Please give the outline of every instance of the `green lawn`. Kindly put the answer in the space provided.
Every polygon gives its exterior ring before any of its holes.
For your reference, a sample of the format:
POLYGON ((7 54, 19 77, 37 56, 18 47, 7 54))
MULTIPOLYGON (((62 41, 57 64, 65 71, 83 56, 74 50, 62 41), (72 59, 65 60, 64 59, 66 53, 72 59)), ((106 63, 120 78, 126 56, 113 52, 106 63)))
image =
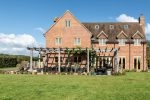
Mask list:
POLYGON ((3 70, 5 71, 8 70, 6 71, 15 70, 18 68, 16 67, 9 67, 7 68, 0 68, 0 70, 3 70))
POLYGON ((150 100, 150 73, 143 72, 140 73, 136 72, 138 73, 131 72, 133 73, 127 73, 127 75, 123 76, 72 76, 66 75, 68 76, 62 75, 0 75, 0 100, 150 100))

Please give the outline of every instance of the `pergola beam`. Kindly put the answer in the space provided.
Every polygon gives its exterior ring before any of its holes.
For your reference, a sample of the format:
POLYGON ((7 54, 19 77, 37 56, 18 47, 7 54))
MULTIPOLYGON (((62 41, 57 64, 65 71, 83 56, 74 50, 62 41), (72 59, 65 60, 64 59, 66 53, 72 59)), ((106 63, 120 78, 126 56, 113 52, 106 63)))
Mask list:
MULTIPOLYGON (((39 51, 39 64, 40 62, 40 54, 41 52, 45 52, 46 54, 46 58, 45 66, 48 66, 48 56, 47 54, 50 53, 54 52, 58 53, 58 72, 61 72, 61 52, 65 52, 64 53, 68 51, 68 50, 72 51, 77 50, 79 50, 87 52, 87 72, 89 72, 89 64, 90 66, 89 57, 89 52, 90 50, 98 52, 103 52, 101 53, 106 52, 114 52, 114 62, 115 72, 119 72, 118 57, 118 50, 119 52, 120 48, 113 48, 109 49, 107 48, 103 49, 97 48, 99 49, 95 48, 43 48, 39 47, 41 48, 31 47, 33 48, 27 47, 28 50, 30 50, 30 71, 34 70, 33 69, 32 61, 33 55, 33 51, 39 51)), ((40 68, 40 65, 39 66, 40 68)))
MULTIPOLYGON (((60 49, 60 51, 64 51, 68 50, 72 51, 71 50, 75 51, 73 50, 80 50, 85 51, 88 49, 86 48, 35 48, 36 47, 33 48, 27 47, 28 50, 32 50, 30 49, 37 51, 42 50, 40 51, 46 52, 44 51, 54 52, 58 52, 59 50, 60 49)), ((117 50, 119 50, 119 48, 115 48, 109 49, 108 48, 102 49, 98 48, 100 49, 92 48, 88 48, 90 50, 93 50, 97 52, 113 52, 117 50)))

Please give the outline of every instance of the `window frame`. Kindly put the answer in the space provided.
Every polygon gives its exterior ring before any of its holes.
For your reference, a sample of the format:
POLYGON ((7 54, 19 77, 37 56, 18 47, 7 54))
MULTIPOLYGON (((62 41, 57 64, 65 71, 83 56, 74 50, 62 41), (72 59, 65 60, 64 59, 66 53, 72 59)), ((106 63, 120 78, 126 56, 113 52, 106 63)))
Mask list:
POLYGON ((55 45, 61 45, 62 43, 62 38, 60 37, 56 37, 55 40, 55 45))
POLYGON ((97 40, 99 41, 99 46, 106 46, 107 44, 105 43, 109 40, 107 39, 102 38, 102 39, 97 40))
POLYGON ((139 39, 133 39, 134 43, 134 46, 141 46, 141 41, 143 40, 139 39))
POLYGON ((81 45, 81 38, 77 37, 75 37, 74 40, 74 45, 81 45))
POLYGON ((69 28, 70 26, 71 28, 71 20, 65 20, 65 27, 69 28))
POLYGON ((119 45, 120 46, 125 46, 126 45, 125 41, 126 43, 127 39, 118 39, 119 45))
POLYGON ((120 68, 120 64, 123 64, 122 68, 125 69, 126 69, 126 56, 119 56, 119 58, 118 63, 120 68), (122 61, 123 61, 123 62, 122 63, 122 61), (124 63, 124 61, 125 61, 125 62, 124 63))
POLYGON ((134 56, 133 63, 134 63, 134 70, 140 70, 142 66, 141 66, 141 56, 134 56), (135 60, 136 60, 136 64, 138 64, 138 65, 135 66, 135 60), (140 61, 140 62, 139 62, 140 61), (139 64, 140 63, 140 64, 139 64))

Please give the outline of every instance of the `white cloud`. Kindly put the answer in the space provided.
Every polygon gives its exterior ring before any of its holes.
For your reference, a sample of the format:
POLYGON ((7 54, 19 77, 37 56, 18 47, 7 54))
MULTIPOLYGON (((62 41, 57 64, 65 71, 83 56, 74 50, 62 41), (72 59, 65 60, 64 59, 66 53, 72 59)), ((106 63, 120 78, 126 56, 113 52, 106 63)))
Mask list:
POLYGON ((31 45, 37 46, 38 44, 34 37, 28 34, 20 34, 16 35, 14 34, 10 34, 0 33, 0 53, 15 54, 25 55, 29 54, 29 50, 28 52, 26 48, 28 46, 33 46, 31 45))
POLYGON ((122 14, 120 15, 115 19, 119 22, 138 22, 138 20, 136 18, 129 16, 125 14, 122 14))
POLYGON ((146 29, 146 33, 149 34, 150 34, 150 23, 147 23, 146 29))
POLYGON ((47 31, 41 27, 39 27, 34 29, 36 30, 43 34, 44 33, 47 31))

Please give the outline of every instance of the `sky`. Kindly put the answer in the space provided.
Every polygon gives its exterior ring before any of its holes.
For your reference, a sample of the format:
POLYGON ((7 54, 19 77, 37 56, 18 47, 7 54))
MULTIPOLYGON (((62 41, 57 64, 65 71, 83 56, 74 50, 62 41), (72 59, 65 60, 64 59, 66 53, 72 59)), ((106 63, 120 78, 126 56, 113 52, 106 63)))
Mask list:
POLYGON ((40 46, 44 47, 45 45, 45 39, 43 35, 50 27, 52 24, 53 26, 53 20, 55 17, 59 17, 63 15, 66 10, 70 10, 75 17, 81 22, 137 22, 140 15, 142 14, 145 16, 146 20, 146 35, 148 40, 150 40, 150 15, 149 11, 150 7, 150 0, 0 0, 0 53, 27 55, 29 55, 29 51, 25 50, 27 46, 35 46, 39 47, 40 46))

